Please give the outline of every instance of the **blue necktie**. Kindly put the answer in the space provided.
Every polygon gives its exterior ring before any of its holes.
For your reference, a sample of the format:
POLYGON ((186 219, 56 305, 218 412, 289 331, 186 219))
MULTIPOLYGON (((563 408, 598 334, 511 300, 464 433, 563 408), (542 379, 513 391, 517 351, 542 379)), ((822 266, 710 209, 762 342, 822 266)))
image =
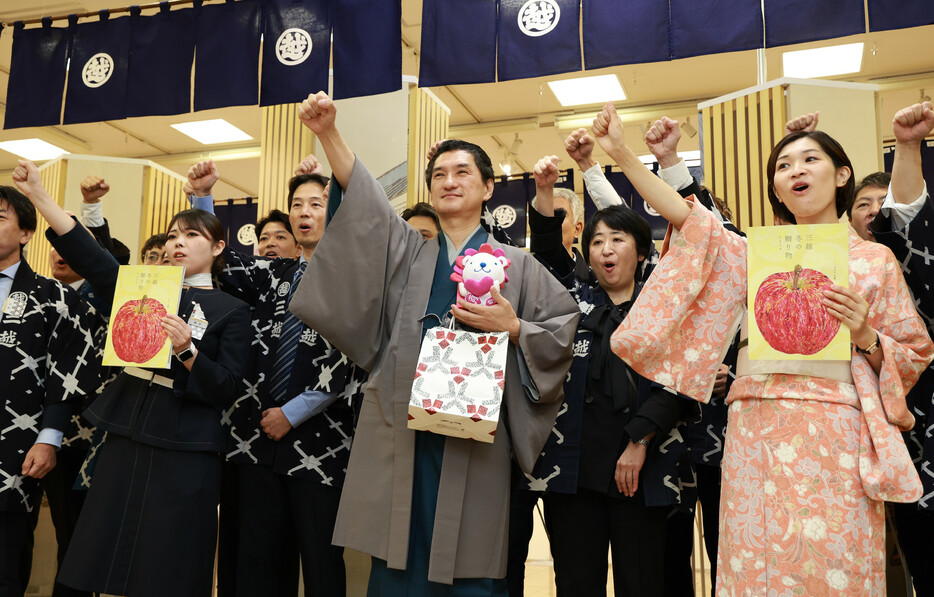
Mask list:
MULTIPOLYGON (((277 404, 285 403, 287 396, 287 392, 300 338, 304 327, 303 322, 294 316, 291 312, 287 311, 283 319, 283 323, 275 358, 270 389, 270 395, 277 404)), ((303 261, 296 272, 293 282, 289 290, 287 304, 291 302, 292 297, 299 283, 307 265, 307 261, 303 261)))

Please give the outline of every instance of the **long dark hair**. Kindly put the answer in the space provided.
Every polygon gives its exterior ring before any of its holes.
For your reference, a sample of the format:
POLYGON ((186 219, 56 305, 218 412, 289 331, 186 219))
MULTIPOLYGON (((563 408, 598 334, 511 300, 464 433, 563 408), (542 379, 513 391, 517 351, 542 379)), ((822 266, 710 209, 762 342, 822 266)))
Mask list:
MULTIPOLYGON (((581 235, 581 249, 586 262, 590 264, 589 248, 597 227, 599 223, 603 223, 612 230, 625 232, 631 235, 635 243, 636 250, 638 255, 647 258, 650 254, 652 242, 651 228, 645 219, 628 207, 617 205, 605 208, 595 213, 586 224, 581 235)), ((637 263, 635 274, 637 280, 641 272, 637 263)))
MULTIPOLYGON (((177 212, 167 226, 167 232, 177 223, 180 229, 191 230, 196 230, 210 240, 212 245, 224 240, 224 231, 221 222, 214 214, 198 209, 191 209, 177 212)), ((212 264, 211 273, 216 276, 222 273, 225 264, 222 255, 217 255, 212 264)))
POLYGON ((797 131, 785 136, 773 149, 767 163, 768 195, 774 214, 789 223, 795 224, 796 220, 794 216, 786 206, 780 202, 774 190, 774 179, 777 159, 786 146, 794 142, 806 137, 814 140, 831 160, 835 168, 847 167, 851 173, 844 186, 836 188, 835 199, 836 212, 838 218, 847 212, 855 196, 855 183, 853 175, 853 168, 850 160, 839 143, 823 131, 797 131))

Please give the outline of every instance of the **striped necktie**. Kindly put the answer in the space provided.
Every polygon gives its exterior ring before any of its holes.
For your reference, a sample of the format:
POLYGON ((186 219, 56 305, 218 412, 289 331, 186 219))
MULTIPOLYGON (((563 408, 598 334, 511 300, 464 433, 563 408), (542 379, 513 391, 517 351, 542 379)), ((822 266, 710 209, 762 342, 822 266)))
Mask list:
MULTIPOLYGON (((287 396, 287 392, 300 338, 304 327, 303 322, 294 316, 291 312, 287 311, 283 318, 283 323, 276 352, 269 394, 277 404, 285 403, 287 396)), ((289 291, 287 304, 291 302, 292 297, 304 273, 308 262, 302 261, 296 273, 289 291)))

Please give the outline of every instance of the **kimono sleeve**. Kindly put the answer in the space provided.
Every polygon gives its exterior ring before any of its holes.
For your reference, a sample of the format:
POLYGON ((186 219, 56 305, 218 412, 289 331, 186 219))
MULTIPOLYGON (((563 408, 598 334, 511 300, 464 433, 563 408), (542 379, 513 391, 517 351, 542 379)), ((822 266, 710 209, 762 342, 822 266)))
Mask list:
POLYGON ((422 236, 396 215, 381 186, 357 158, 347 189, 311 259, 306 272, 290 303, 291 312, 321 334, 339 350, 364 369, 370 372, 383 347, 388 343, 396 311, 403 296, 414 251, 424 243, 422 236))
MULTIPOLYGON (((869 324, 879 335, 883 358, 878 377, 879 390, 882 402, 888 421, 905 430, 913 426, 914 418, 909 409, 905 398, 934 356, 934 347, 923 322, 917 313, 898 263, 890 251, 884 249, 884 263, 881 268, 882 280, 878 289, 870 298, 869 324)), ((855 355, 854 359, 864 359, 863 355, 855 355)))
POLYGON ((521 282, 523 299, 516 308, 520 323, 517 357, 524 360, 525 367, 538 393, 538 399, 533 402, 523 393, 505 392, 510 424, 510 432, 516 459, 523 471, 531 472, 550 432, 564 396, 564 381, 573 359, 572 346, 580 314, 579 307, 570 294, 548 271, 531 257, 523 253, 525 260, 521 282))
POLYGON ((726 230, 709 210, 694 201, 689 216, 639 295, 629 313, 610 340, 613 351, 644 377, 701 402, 709 400, 717 369, 725 356, 745 310, 746 290, 746 239, 726 230))
MULTIPOLYGON (((54 292, 58 295, 52 304, 46 307, 54 311, 50 315, 55 319, 47 345, 44 387, 44 404, 48 407, 68 402, 75 405, 73 410, 78 410, 83 398, 96 390, 100 383, 101 368, 97 355, 98 347, 95 339, 101 322, 95 311, 75 291, 57 284, 54 292)), ((61 429, 56 423, 48 420, 49 426, 61 429)), ((52 408, 50 412, 55 413, 57 408, 52 408)))

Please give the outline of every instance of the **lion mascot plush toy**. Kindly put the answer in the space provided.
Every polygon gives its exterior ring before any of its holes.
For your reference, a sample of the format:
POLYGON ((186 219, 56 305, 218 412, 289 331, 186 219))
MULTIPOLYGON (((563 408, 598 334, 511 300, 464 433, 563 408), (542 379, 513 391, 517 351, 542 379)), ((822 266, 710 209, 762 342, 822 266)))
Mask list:
POLYGON ((458 294, 469 303, 488 306, 496 304, 490 293, 491 287, 499 290, 508 280, 506 269, 510 266, 511 260, 505 257, 504 249, 498 248, 494 249, 487 243, 483 243, 479 250, 467 249, 463 255, 457 257, 451 279, 458 283, 458 294))

